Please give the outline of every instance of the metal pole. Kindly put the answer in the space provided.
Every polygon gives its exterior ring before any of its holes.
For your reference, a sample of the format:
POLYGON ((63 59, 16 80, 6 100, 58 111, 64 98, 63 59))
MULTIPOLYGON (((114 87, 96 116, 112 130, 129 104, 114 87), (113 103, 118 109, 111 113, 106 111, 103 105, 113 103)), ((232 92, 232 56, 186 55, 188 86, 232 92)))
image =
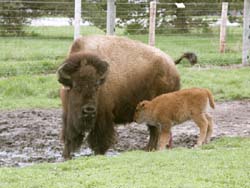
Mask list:
POLYGON ((115 33, 115 27, 116 11, 116 4, 115 0, 107 0, 107 26, 106 24, 107 35, 114 35, 115 33))
POLYGON ((74 23, 74 40, 78 38, 80 35, 80 31, 81 15, 81 0, 75 0, 75 8, 74 23))
POLYGON ((243 25, 243 39, 242 56, 242 64, 245 65, 249 65, 250 63, 250 0, 244 0, 244 15, 243 20, 244 18, 243 25))
POLYGON ((155 22, 156 18, 156 3, 155 1, 151 1, 150 4, 150 17, 149 32, 149 45, 154 46, 155 44, 155 24, 156 20, 155 22))

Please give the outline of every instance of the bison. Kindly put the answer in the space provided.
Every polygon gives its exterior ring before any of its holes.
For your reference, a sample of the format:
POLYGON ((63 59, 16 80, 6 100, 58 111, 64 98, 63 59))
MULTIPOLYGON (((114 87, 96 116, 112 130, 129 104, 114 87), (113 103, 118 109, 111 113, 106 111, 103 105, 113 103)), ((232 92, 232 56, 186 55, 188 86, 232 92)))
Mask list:
MULTIPOLYGON (((212 118, 207 112, 209 104, 211 108, 215 108, 214 98, 210 90, 202 88, 192 88, 190 89, 185 89, 166 94, 163 94, 155 98, 151 101, 144 100, 137 105, 135 114, 133 119, 138 123, 147 123, 152 126, 156 126, 160 131, 160 135, 158 143, 157 149, 161 150, 165 149, 166 145, 169 143, 171 144, 171 131, 172 126, 179 124, 192 119, 200 129, 200 135, 197 141, 197 145, 195 146, 200 146, 204 143, 208 143, 212 134, 213 128, 213 123, 212 118)), ((169 147, 171 148, 170 144, 169 147)))
MULTIPOLYGON (((136 41, 122 37, 94 35, 92 36, 80 37, 74 41, 70 49, 68 57, 58 69, 58 81, 64 86, 60 91, 63 109, 63 116, 62 139, 64 143, 63 157, 67 159, 71 158, 71 153, 80 147, 86 136, 90 148, 97 154, 104 154, 116 140, 114 125, 120 123, 125 123, 132 122, 136 106, 141 100, 149 100, 161 94, 175 91, 180 89, 180 77, 174 62, 171 57, 158 49, 136 41)), ((158 130, 149 124, 150 139, 146 150, 152 150, 156 148, 158 137, 158 130)), ((185 53, 177 63, 183 58, 191 59, 191 63, 195 63, 197 57, 192 53, 185 53)))

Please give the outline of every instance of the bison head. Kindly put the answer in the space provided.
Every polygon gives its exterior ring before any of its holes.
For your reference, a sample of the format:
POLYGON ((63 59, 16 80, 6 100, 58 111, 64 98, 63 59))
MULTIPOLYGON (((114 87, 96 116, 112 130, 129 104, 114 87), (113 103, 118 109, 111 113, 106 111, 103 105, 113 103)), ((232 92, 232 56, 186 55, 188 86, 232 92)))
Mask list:
POLYGON ((94 54, 79 52, 81 53, 75 53, 70 56, 65 61, 59 68, 57 72, 58 74, 58 81, 69 88, 68 94, 67 105, 67 122, 66 120, 67 127, 71 129, 71 135, 73 131, 77 134, 81 134, 92 129, 94 126, 96 120, 97 108, 97 100, 99 87, 104 83, 107 73, 108 67, 108 63, 102 60, 94 54))

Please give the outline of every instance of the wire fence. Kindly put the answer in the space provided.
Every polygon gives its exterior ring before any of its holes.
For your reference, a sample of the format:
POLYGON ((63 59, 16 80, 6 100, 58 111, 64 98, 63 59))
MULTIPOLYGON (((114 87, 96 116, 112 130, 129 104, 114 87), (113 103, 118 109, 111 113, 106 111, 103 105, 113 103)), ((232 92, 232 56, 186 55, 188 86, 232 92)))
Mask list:
MULTIPOLYGON (((73 21, 74 11, 74 2, 62 0, 60 1, 38 1, 34 0, 26 1, 18 0, 20 1, 1 0, 0 6, 0 76, 6 76, 30 73, 43 73, 50 69, 54 70, 66 55, 74 35, 73 21)), ((229 3, 227 27, 226 57, 219 54, 219 40, 221 9, 221 3, 205 2, 197 3, 184 3, 185 8, 178 8, 176 3, 167 3, 158 1, 157 5, 156 22, 156 46, 175 57, 184 51, 195 51, 200 55, 202 63, 212 63, 217 62, 223 64, 233 64, 241 62, 242 40, 243 7, 243 3, 229 3)), ((149 28, 149 2, 135 1, 116 1, 116 35, 124 35, 137 40, 147 43, 149 28)), ((102 34, 106 34, 106 26, 107 8, 106 1, 84 1, 82 4, 82 10, 81 35, 102 34)))

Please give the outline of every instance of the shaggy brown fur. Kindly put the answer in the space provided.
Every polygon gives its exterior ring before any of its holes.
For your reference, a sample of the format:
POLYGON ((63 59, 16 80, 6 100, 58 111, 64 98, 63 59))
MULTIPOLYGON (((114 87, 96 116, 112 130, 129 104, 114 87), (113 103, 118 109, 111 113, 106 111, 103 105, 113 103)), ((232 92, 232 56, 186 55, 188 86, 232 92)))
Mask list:
MULTIPOLYGON (((98 87, 98 92, 90 94, 95 102, 94 104, 96 108, 95 125, 90 131, 87 141, 96 154, 104 154, 115 141, 114 123, 127 123, 133 121, 133 115, 135 111, 136 104, 145 99, 149 100, 161 94, 174 91, 179 90, 180 86, 180 81, 179 74, 171 57, 157 49, 136 41, 121 37, 111 36, 89 36, 78 38, 73 44, 70 50, 70 55, 67 62, 75 61, 74 54, 80 52, 90 52, 97 55, 102 60, 108 62, 109 65, 105 82, 98 87)), ((72 132, 76 132, 75 128, 77 124, 80 124, 76 114, 80 114, 80 106, 87 102, 86 96, 78 95, 72 95, 73 89, 61 89, 61 95, 66 122, 63 127, 64 139, 73 141, 78 139, 72 136, 72 132), (76 100, 79 101, 79 105, 74 104, 76 100)), ((158 130, 154 127, 149 125, 150 135, 150 140, 147 147, 149 151, 156 148, 158 137, 158 130)), ((74 83, 79 79, 75 76, 69 76, 66 69, 59 76, 59 81, 64 85, 70 85, 70 83, 74 83)), ((66 145, 64 149, 69 151, 65 158, 69 157, 68 154, 76 149, 66 145)), ((64 66, 69 66, 65 62, 58 70, 64 70, 64 66)), ((86 69, 84 64, 77 68, 86 69)), ((90 82, 86 83, 89 86, 93 85, 90 82)), ((78 136, 83 139, 80 134, 78 136)), ((85 87, 84 85, 79 87, 85 87)))
POLYGON ((215 107, 214 100, 211 92, 207 89, 195 88, 190 89, 185 89, 167 94, 161 95, 155 98, 151 101, 143 101, 138 104, 134 117, 134 120, 138 123, 142 123, 144 122, 157 127, 160 131, 160 135, 157 148, 161 150, 165 148, 171 137, 171 127, 175 125, 191 119, 195 122, 200 129, 200 135, 197 142, 197 146, 199 146, 210 141, 211 133, 212 135, 213 125, 212 118, 208 115, 207 111, 208 103, 213 108, 215 107))
POLYGON ((85 135, 85 132, 90 130, 94 128, 95 124, 96 115, 96 95, 100 86, 104 81, 108 67, 108 64, 104 61, 100 60, 96 55, 89 53, 79 52, 71 55, 63 64, 58 70, 58 80, 66 86, 62 88, 60 92, 60 96, 63 101, 63 128, 62 132, 61 137, 65 145, 63 155, 66 158, 70 158, 70 153, 76 149, 79 148, 85 135), (70 97, 74 99, 69 101, 70 97))

